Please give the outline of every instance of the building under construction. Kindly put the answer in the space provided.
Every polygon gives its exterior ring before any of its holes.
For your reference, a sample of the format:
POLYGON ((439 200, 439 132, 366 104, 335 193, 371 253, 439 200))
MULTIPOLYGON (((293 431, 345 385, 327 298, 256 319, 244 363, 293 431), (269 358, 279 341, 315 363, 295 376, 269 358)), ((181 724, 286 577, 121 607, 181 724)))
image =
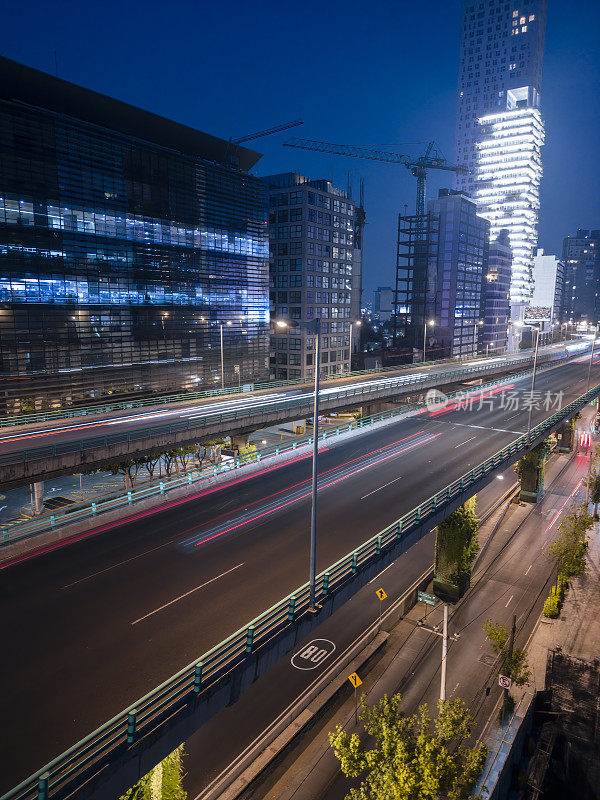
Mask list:
POLYGON ((445 189, 440 191, 437 199, 429 201, 427 212, 422 215, 399 216, 396 291, 396 314, 395 342, 398 347, 405 343, 424 354, 426 358, 467 357, 477 353, 483 340, 485 307, 485 277, 487 273, 489 249, 489 222, 477 215, 474 202, 463 193, 445 189))

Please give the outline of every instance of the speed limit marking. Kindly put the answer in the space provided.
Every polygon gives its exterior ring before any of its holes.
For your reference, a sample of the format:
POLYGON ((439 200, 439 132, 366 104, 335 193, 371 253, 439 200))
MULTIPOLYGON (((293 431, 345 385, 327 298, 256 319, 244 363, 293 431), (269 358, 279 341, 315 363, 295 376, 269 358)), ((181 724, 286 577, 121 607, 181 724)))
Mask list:
POLYGON ((311 670, 318 667, 335 651, 336 647, 332 641, 325 639, 316 639, 303 646, 301 650, 294 655, 291 659, 292 666, 299 670, 311 670))

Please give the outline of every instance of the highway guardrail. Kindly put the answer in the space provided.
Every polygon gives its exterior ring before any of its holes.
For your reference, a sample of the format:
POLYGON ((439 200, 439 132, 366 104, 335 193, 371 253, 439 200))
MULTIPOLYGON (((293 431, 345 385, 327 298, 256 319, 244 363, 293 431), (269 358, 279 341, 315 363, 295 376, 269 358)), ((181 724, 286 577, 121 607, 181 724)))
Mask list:
MULTIPOLYGON (((91 770, 96 771, 124 753, 187 704, 195 702, 200 694, 206 691, 233 670, 240 667, 264 645, 291 629, 303 615, 309 614, 310 592, 309 583, 305 583, 273 606, 135 702, 7 793, 0 800, 45 800, 72 795, 91 770)), ((316 602, 322 602, 342 588, 359 572, 369 567, 412 531, 427 525, 428 520, 438 517, 439 512, 489 473, 526 452, 536 440, 548 433, 558 423, 572 416, 600 393, 599 384, 444 488, 328 567, 316 577, 316 602)))
MULTIPOLYGON (((165 495, 171 491, 185 487, 225 472, 229 472, 270 457, 280 455, 312 442, 312 435, 306 434, 286 443, 280 443, 259 449, 254 453, 244 454, 222 464, 187 471, 182 474, 152 482, 137 489, 133 489, 92 500, 74 503, 59 512, 26 521, 18 520, 0 525, 0 547, 30 538, 43 532, 54 530, 77 521, 96 517, 101 514, 120 508, 125 508, 145 499, 165 495)), ((319 440, 324 440, 392 418, 425 409, 426 403, 419 401, 333 427, 321 427, 319 440)), ((531 369, 503 377, 474 388, 471 392, 477 393, 506 382, 531 374, 531 369)), ((465 391, 448 394, 449 399, 465 396, 465 391)), ((553 365, 545 365, 540 370, 553 365)))
MULTIPOLYGON (((223 396, 240 394, 270 389, 290 387, 311 384, 304 378, 262 382, 246 382, 238 386, 212 389, 150 397, 126 399, 100 404, 78 407, 73 407, 37 412, 11 414, 0 417, 0 428, 18 426, 61 419, 68 419, 76 417, 109 413, 116 411, 187 402, 200 399, 207 399, 223 396)), ((357 377, 412 370, 444 364, 455 363, 450 358, 390 367, 341 372, 328 380, 336 380, 351 377, 357 377)), ((532 360, 530 352, 513 359, 509 365, 532 360)), ((469 361, 485 360, 494 356, 473 356, 469 361)), ((542 354, 545 348, 540 348, 542 354)))
MULTIPOLYGON (((207 409, 206 415, 169 423, 143 427, 127 431, 86 438, 50 445, 17 450, 0 454, 0 466, 18 463, 27 463, 35 460, 51 458, 70 453, 87 451, 120 443, 130 443, 136 440, 168 435, 194 430, 198 430, 198 436, 202 435, 201 429, 218 424, 242 420, 252 424, 252 417, 261 417, 266 412, 262 406, 254 406, 253 408, 223 412, 219 414, 212 413, 207 409)), ((450 383, 472 377, 479 377, 482 373, 497 371, 498 363, 479 365, 437 373, 433 376, 426 374, 418 378, 407 382, 402 376, 371 384, 365 383, 360 388, 342 389, 325 397, 321 401, 353 399, 368 401, 370 395, 389 389, 410 386, 417 388, 428 382, 441 380, 450 383)), ((312 398, 308 395, 302 398, 290 397, 268 407, 270 412, 293 409, 298 409, 300 416, 311 412, 312 398)), ((569 358, 568 354, 554 352, 538 358, 538 364, 569 358)), ((513 362, 505 362, 502 366, 510 366, 513 362)), ((522 364, 522 360, 514 363, 522 364)))

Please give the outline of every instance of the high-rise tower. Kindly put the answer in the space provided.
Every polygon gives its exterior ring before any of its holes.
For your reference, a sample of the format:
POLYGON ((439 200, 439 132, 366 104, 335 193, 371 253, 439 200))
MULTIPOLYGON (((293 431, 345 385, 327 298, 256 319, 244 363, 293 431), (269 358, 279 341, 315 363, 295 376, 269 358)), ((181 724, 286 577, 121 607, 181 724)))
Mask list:
POLYGON ((504 227, 508 230, 513 252, 511 298, 512 302, 528 302, 532 292, 531 264, 537 243, 537 223, 541 169, 540 151, 544 140, 544 127, 539 109, 547 0, 485 0, 481 2, 466 0, 463 5, 457 106, 455 160, 469 168, 468 175, 456 175, 455 186, 476 198, 478 212, 491 221, 490 235, 493 240, 504 227))

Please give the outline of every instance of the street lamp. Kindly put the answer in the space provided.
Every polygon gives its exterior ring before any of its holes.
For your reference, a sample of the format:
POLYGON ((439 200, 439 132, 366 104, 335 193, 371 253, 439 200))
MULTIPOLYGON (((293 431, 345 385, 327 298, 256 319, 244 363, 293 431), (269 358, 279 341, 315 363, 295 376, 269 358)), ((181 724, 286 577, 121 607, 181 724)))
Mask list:
MULTIPOLYGON (((536 331, 536 338, 534 356, 534 360, 532 378, 530 394, 531 394, 529 406, 528 419, 527 440, 529 441, 533 403, 533 395, 537 364, 537 359, 539 346, 540 328, 533 324, 530 324, 529 327, 536 331)), ((521 323, 518 327, 524 327, 526 323, 521 323)))
POLYGON ((424 324, 423 353, 423 362, 427 361, 426 360, 426 338, 427 328, 428 324, 431 327, 435 326, 435 320, 425 320, 424 324))
MULTIPOLYGON (((224 381, 224 351, 223 328, 223 323, 221 322, 219 323, 220 329, 220 346, 221 368, 221 386, 224 391, 225 386, 224 381)), ((225 324, 228 326, 231 326, 231 321, 227 321, 225 324)))
POLYGON ((591 368, 593 360, 594 355, 595 343, 598 331, 598 327, 597 324, 594 328, 594 333, 592 343, 590 359, 588 370, 586 390, 586 394, 589 390, 591 373, 591 368))
POLYGON ((312 469, 312 492, 311 525, 309 567, 310 594, 309 603, 309 611, 313 612, 317 611, 316 600, 316 547, 317 525, 317 485, 318 463, 318 430, 319 408, 319 386, 321 322, 319 318, 310 323, 288 322, 284 320, 276 320, 276 326, 281 329, 292 327, 305 327, 315 335, 314 393, 313 416, 313 446, 312 469))
POLYGON ((362 325, 362 321, 360 320, 355 320, 357 321, 350 322, 350 359, 352 358, 352 354, 353 334, 353 328, 354 326, 358 328, 362 325))
POLYGON ((484 320, 474 321, 474 342, 473 340, 474 348, 474 355, 477 355, 477 332, 478 326, 482 326, 484 324, 484 320))

